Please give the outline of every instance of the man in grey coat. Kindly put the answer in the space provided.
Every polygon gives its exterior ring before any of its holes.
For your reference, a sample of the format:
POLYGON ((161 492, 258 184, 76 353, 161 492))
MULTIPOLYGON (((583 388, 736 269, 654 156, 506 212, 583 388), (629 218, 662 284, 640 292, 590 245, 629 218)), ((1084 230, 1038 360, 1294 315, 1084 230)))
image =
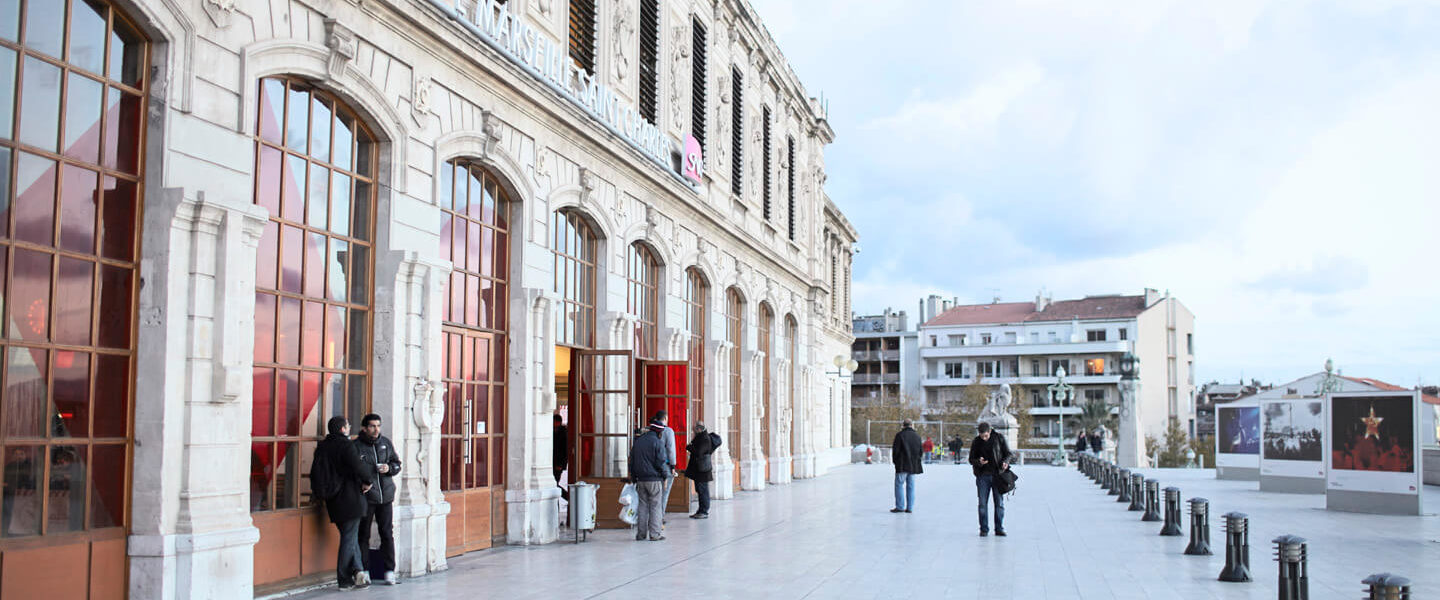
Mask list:
POLYGON ((665 511, 676 475, 675 467, 678 463, 677 459, 676 436, 673 430, 668 427, 668 414, 664 409, 656 411, 650 423, 658 423, 662 429, 658 432, 665 452, 666 467, 664 483, 661 498, 660 510, 663 525, 665 521, 663 515, 665 511))

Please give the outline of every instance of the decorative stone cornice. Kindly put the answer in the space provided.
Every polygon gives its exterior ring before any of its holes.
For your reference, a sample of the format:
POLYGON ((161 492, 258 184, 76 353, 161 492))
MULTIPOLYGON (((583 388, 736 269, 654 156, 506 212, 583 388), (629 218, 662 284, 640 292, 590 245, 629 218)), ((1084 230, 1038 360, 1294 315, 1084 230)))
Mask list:
POLYGON ((327 69, 329 77, 333 80, 340 79, 346 67, 356 54, 357 41, 354 32, 333 18, 326 18, 324 22, 326 33, 326 45, 329 50, 327 69))

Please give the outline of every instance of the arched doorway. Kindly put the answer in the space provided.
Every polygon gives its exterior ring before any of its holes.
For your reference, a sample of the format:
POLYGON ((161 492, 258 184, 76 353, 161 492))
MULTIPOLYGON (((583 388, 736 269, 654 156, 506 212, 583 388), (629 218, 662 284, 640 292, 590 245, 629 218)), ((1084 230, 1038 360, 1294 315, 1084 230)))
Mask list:
POLYGON ((741 459, 742 422, 745 417, 742 409, 743 405, 742 353, 744 337, 744 298, 736 287, 726 289, 725 322, 725 335, 730 347, 729 359, 725 366, 729 389, 729 416, 727 420, 727 436, 726 443, 729 447, 729 454, 731 458, 734 490, 739 490, 741 481, 739 464, 741 459))
POLYGON ((333 416, 347 416, 355 429, 370 406, 374 239, 378 164, 377 141, 355 112, 330 93, 298 78, 279 76, 260 79, 255 139, 255 203, 266 208, 270 215, 257 250, 253 413, 251 429, 250 510, 261 537, 255 548, 254 578, 257 589, 306 576, 322 579, 333 576, 338 535, 311 494, 307 480, 316 444, 324 438, 326 421, 333 416))
POLYGON ((127 591, 126 540, 131 463, 138 254, 144 160, 142 148, 147 115, 149 44, 130 20, 104 0, 31 0, 7 2, 0 26, 0 148, 0 329, 0 351, 4 362, 0 386, 0 460, 4 461, 0 500, 0 597, 120 597, 127 591))
POLYGON ((446 162, 441 169, 438 202, 445 217, 440 232, 441 255, 454 264, 442 306, 442 333, 446 414, 441 433, 441 487, 452 510, 447 518, 447 556, 480 549, 505 542, 506 524, 504 491, 507 387, 507 354, 510 211, 513 205, 505 188, 493 173, 469 161, 458 159, 446 162))

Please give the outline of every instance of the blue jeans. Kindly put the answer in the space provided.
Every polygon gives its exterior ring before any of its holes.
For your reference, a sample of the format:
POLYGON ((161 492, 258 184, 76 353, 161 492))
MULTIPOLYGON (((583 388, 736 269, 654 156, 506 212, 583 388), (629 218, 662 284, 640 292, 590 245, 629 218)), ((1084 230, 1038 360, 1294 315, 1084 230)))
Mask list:
POLYGON ((337 583, 347 586, 353 584, 353 577, 355 573, 364 569, 358 542, 358 534, 361 518, 358 517, 344 522, 335 524, 341 536, 338 552, 337 565, 337 583))
POLYGON ((915 492, 914 488, 915 474, 902 472, 897 472, 895 476, 894 493, 895 491, 895 508, 908 511, 913 509, 914 504, 915 492))
POLYGON ((977 476, 976 483, 978 494, 978 507, 979 527, 982 532, 989 532, 989 520, 988 501, 992 496, 995 506, 994 529, 998 532, 1003 530, 1004 509, 1003 494, 994 485, 994 474, 987 473, 977 476))

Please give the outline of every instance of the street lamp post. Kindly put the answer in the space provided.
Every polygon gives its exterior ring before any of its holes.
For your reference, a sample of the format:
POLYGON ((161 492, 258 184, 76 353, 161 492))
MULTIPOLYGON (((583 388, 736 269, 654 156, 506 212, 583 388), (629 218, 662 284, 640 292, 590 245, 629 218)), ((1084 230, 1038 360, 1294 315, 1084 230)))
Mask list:
POLYGON ((1074 387, 1065 382, 1066 372, 1063 365, 1056 370, 1057 383, 1047 386, 1048 391, 1051 402, 1059 409, 1057 416, 1059 423, 1059 436, 1057 444, 1058 455, 1053 464, 1060 466, 1069 466, 1068 458, 1064 446, 1065 442, 1063 405, 1065 401, 1074 402, 1074 387))

